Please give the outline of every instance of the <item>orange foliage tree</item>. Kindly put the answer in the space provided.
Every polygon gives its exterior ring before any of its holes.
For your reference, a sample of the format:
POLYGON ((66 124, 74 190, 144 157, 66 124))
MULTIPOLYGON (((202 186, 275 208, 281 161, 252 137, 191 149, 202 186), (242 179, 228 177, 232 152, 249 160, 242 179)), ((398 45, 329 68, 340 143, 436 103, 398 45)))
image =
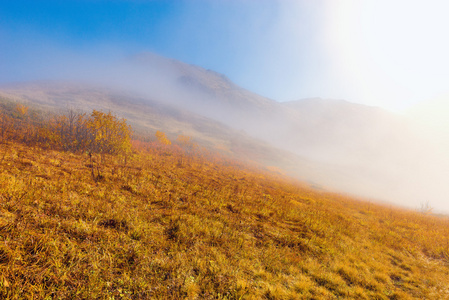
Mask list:
POLYGON ((90 141, 90 134, 87 125, 87 118, 85 113, 76 112, 70 109, 65 115, 61 115, 56 117, 50 126, 53 130, 48 131, 48 137, 63 150, 75 152, 86 151, 90 141))
POLYGON ((120 154, 128 152, 131 150, 131 127, 127 124, 125 119, 119 119, 110 112, 106 113, 95 110, 94 109, 86 123, 88 129, 89 129, 91 137, 89 148, 89 150, 95 153, 106 154, 120 154))
POLYGON ((13 132, 14 127, 12 118, 5 114, 6 113, 1 113, 0 116, 0 142, 3 143, 12 138, 13 132))
POLYGON ((159 142, 163 144, 164 145, 171 145, 171 141, 167 138, 165 133, 161 131, 156 131, 156 134, 155 134, 159 142))

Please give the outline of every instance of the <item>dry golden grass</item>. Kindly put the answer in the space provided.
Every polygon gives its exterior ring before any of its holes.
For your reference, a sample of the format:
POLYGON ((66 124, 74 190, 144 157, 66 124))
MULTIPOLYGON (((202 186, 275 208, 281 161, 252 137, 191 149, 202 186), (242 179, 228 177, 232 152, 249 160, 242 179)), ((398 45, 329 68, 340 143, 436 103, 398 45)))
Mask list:
POLYGON ((124 157, 103 154, 99 157, 40 148, 2 139, 0 146, 0 299, 449 299, 449 218, 383 206, 313 189, 275 173, 249 166, 200 150, 183 138, 183 146, 162 142, 147 143, 134 141, 132 153, 124 157))

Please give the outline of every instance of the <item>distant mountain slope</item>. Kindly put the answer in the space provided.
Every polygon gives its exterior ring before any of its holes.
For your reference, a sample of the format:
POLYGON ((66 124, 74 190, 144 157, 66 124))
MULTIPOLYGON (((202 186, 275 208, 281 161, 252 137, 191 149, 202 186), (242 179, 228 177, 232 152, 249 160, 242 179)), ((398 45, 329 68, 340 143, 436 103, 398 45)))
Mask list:
POLYGON ((225 76, 203 68, 160 56, 152 53, 142 53, 127 60, 117 67, 117 71, 110 71, 104 78, 99 78, 99 82, 106 85, 112 84, 116 87, 140 93, 143 97, 154 99, 219 121, 235 129, 245 129, 253 118, 266 119, 272 117, 272 112, 281 109, 276 101, 257 95, 238 86, 232 82, 225 76))
POLYGON ((233 109, 251 109, 253 113, 258 110, 264 110, 276 107, 278 102, 266 98, 239 87, 223 75, 211 70, 207 70, 197 66, 184 63, 173 59, 169 59, 152 53, 143 53, 132 58, 131 62, 135 67, 148 72, 149 76, 155 70, 158 77, 163 76, 168 82, 172 83, 179 84, 179 89, 184 92, 187 90, 191 92, 202 93, 206 96, 201 100, 210 102, 213 98, 216 103, 218 99, 224 104, 231 105, 233 109))

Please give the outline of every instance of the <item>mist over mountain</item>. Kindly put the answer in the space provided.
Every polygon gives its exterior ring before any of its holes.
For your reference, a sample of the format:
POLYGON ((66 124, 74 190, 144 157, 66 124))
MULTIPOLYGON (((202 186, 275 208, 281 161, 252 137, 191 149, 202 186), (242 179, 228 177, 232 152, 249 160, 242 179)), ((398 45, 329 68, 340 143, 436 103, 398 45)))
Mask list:
POLYGON ((236 156, 243 155, 242 159, 251 159, 267 165, 277 165, 289 174, 334 190, 416 208, 421 204, 428 202, 440 211, 449 211, 443 197, 449 193, 444 181, 447 169, 433 143, 419 129, 421 125, 411 125, 408 118, 377 108, 340 100, 313 98, 281 103, 256 94, 238 86, 225 76, 218 73, 151 53, 144 53, 105 68, 95 68, 76 83, 48 82, 39 82, 2 87, 1 96, 48 107, 92 109, 93 108, 111 110, 125 117, 139 130, 163 130, 174 136, 181 133, 189 135, 207 147, 223 150, 236 156))

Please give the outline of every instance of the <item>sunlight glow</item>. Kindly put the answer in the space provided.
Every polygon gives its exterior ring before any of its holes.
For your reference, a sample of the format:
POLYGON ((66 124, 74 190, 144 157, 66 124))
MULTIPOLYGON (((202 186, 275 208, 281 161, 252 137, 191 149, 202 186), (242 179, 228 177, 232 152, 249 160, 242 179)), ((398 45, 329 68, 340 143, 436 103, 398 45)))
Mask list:
POLYGON ((367 104, 384 106, 394 110, 400 110, 420 101, 426 100, 446 91, 449 74, 449 42, 444 34, 449 26, 449 20, 446 15, 449 10, 449 1, 366 1, 338 0, 328 2, 328 41, 331 54, 334 58, 334 76, 341 79, 341 84, 353 86, 354 100, 359 100, 367 104))

